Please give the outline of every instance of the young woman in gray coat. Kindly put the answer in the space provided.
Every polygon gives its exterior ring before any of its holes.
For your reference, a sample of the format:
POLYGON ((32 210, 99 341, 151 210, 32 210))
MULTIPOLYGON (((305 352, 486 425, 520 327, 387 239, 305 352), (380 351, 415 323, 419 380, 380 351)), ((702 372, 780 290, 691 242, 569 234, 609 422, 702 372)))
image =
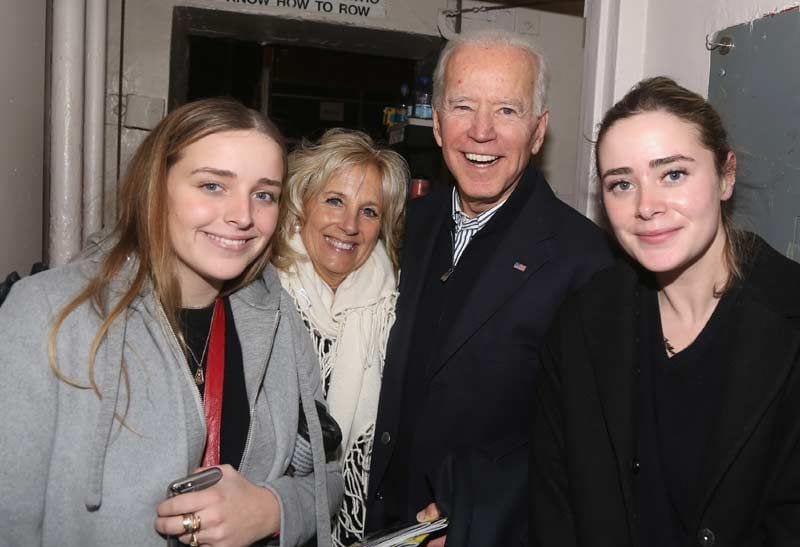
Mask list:
POLYGON ((300 545, 318 533, 320 545, 330 545, 330 515, 337 510, 343 486, 336 463, 326 464, 315 400, 323 400, 318 367, 306 330, 268 262, 285 170, 285 154, 279 131, 258 113, 230 100, 208 99, 172 111, 150 134, 133 157, 120 189, 120 216, 117 226, 78 261, 18 282, 0 311, 0 402, 3 418, 0 422, 0 545, 163 545, 167 535, 189 545, 247 545, 260 541, 283 546, 300 545), (174 480, 211 464, 221 468, 222 479, 207 489, 166 498, 166 486, 174 480))

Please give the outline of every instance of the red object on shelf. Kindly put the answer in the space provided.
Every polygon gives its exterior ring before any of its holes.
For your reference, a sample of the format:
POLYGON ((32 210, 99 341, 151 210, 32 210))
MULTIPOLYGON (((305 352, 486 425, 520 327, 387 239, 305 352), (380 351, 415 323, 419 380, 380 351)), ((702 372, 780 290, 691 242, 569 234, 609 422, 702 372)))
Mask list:
POLYGON ((414 178, 416 179, 411 179, 409 189, 409 197, 412 199, 423 196, 429 193, 430 189, 430 182, 426 179, 414 178))

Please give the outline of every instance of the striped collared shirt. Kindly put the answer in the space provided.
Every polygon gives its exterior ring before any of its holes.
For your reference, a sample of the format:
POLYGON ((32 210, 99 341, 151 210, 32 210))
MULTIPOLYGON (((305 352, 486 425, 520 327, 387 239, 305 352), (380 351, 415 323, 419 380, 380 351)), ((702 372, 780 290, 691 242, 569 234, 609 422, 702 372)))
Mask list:
POLYGON ((469 217, 463 213, 460 204, 458 193, 454 186, 452 193, 452 216, 454 224, 453 243, 453 266, 455 266, 474 235, 486 225, 493 216, 505 202, 504 201, 495 206, 490 209, 479 214, 475 217, 469 217))

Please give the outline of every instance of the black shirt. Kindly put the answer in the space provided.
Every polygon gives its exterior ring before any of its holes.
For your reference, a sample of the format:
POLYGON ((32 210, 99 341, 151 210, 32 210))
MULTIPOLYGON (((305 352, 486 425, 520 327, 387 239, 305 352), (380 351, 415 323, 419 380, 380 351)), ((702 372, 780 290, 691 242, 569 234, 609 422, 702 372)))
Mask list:
MULTIPOLYGON (((249 408, 244 375, 242 351, 229 301, 226 296, 223 300, 225 319, 225 367, 223 387, 223 400, 220 433, 220 464, 228 464, 235 468, 239 468, 246 443, 249 426, 249 408)), ((202 366, 206 367, 207 355, 206 341, 209 335, 214 303, 204 309, 180 309, 180 318, 185 340, 189 348, 187 359, 192 377, 197 373, 197 361, 202 360, 202 366)), ((198 386, 201 397, 203 397, 205 384, 198 386)))
POLYGON ((641 367, 639 409, 639 459, 641 467, 638 484, 641 544, 653 547, 683 545, 694 536, 692 518, 703 494, 705 457, 721 406, 728 358, 724 341, 731 322, 739 290, 732 287, 721 299, 705 326, 690 345, 670 358, 667 354, 661 324, 656 290, 644 289, 642 295, 642 333, 639 350, 641 367))

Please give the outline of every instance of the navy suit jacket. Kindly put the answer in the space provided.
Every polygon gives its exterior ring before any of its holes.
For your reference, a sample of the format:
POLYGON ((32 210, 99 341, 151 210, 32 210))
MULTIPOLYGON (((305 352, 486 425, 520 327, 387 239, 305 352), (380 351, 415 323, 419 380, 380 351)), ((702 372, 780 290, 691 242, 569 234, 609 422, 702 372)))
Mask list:
MULTIPOLYGON (((613 262, 606 235, 590 221, 556 198, 540 171, 530 166, 505 206, 516 198, 514 218, 506 219, 498 246, 470 273, 476 278, 470 292, 452 316, 446 337, 429 348, 433 358, 426 366, 421 404, 414 409, 421 417, 413 435, 425 442, 428 461, 410 473, 436 471, 426 478, 436 487, 435 499, 442 506, 462 509, 451 517, 450 539, 455 535, 486 537, 474 527, 496 527, 521 509, 522 520, 508 538, 482 539, 484 545, 514 544, 527 541, 527 456, 520 457, 518 451, 527 452, 534 371, 540 343, 561 301, 597 271, 613 262), (484 507, 496 507, 501 514, 488 516, 484 507), (484 499, 460 500, 455 488, 468 498, 479 495, 484 499), (480 474, 467 462, 486 464, 480 474), (470 513, 479 506, 484 506, 472 523, 470 513), (514 477, 509 476, 508 461, 514 461, 514 477), (498 504, 486 499, 496 494, 498 504)), ((451 225, 451 193, 448 189, 414 201, 409 206, 402 258, 397 316, 388 344, 371 465, 367 506, 367 530, 385 527, 398 517, 386 514, 385 498, 404 486, 385 482, 390 465, 408 466, 410 462, 394 457, 404 406, 403 389, 417 314, 434 313, 420 298, 429 277, 443 274, 430 268, 437 235, 451 225)), ((409 507, 402 520, 412 521, 420 507, 409 507)), ((499 210, 485 229, 500 216, 499 210)))

